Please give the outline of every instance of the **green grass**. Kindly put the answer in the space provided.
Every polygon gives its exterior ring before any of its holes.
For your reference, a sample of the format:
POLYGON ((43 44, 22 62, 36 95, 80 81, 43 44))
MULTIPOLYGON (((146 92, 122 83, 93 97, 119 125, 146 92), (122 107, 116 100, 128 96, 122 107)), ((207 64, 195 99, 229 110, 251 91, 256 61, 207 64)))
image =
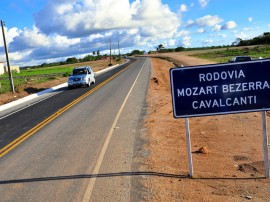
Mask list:
MULTIPOLYGON (((30 84, 30 82, 32 86, 34 84, 46 82, 51 80, 56 79, 54 76, 43 77, 35 76, 31 76, 33 77, 18 78, 14 78, 13 81, 14 87, 16 92, 20 92, 23 91, 26 84, 30 84)), ((6 80, 0 80, 1 87, 0 92, 1 93, 11 92, 10 91, 10 84, 9 79, 4 79, 6 80)))
POLYGON ((31 76, 35 75, 50 74, 58 74, 58 73, 60 74, 71 73, 71 72, 73 68, 69 66, 64 66, 66 67, 51 67, 35 69, 23 70, 22 69, 21 73, 15 73, 17 74, 13 76, 19 75, 17 76, 31 76))
POLYGON ((270 58, 270 46, 269 45, 265 46, 246 47, 236 48, 228 48, 225 50, 221 50, 211 51, 207 52, 207 51, 201 53, 191 54, 189 55, 197 57, 214 61, 220 63, 224 63, 229 61, 227 60, 231 60, 234 56, 240 56, 244 55, 246 56, 250 56, 254 59, 258 59, 260 57, 266 58, 270 58))
MULTIPOLYGON (((39 83, 41 83, 61 77, 68 77, 72 71, 74 67, 84 66, 99 67, 107 67, 109 62, 109 61, 105 62, 101 60, 99 61, 92 61, 80 63, 71 64, 67 65, 63 65, 51 67, 37 68, 32 68, 23 70, 19 73, 13 71, 12 73, 13 81, 16 93, 24 90, 24 86, 30 83, 31 83, 31 85, 39 83), (41 75, 49 75, 45 77, 41 75)), ((1 87, 0 90, 0 94, 3 93, 10 92, 10 85, 8 77, 7 73, 3 75, 0 75, 0 83, 1 87)), ((125 61, 123 60, 116 62, 118 63, 122 63, 125 61)))
MULTIPOLYGON (((25 85, 31 83, 31 85, 39 83, 41 83, 55 79, 55 75, 56 73, 58 77, 64 77, 68 76, 71 72, 73 68, 74 67, 68 66, 60 66, 56 67, 50 67, 34 69, 21 70, 20 74, 14 71, 12 73, 13 80, 15 91, 18 92, 23 91, 25 85), (49 75, 45 77, 39 75, 49 75)), ((10 92, 10 83, 8 78, 8 74, 7 73, 5 74, 0 76, 0 82, 1 86, 0 93, 3 93, 10 92)))
MULTIPOLYGON (((32 86, 34 84, 46 82, 52 80, 57 78, 55 77, 67 77, 72 71, 75 65, 66 65, 64 66, 49 67, 43 68, 31 69, 21 70, 20 74, 14 71, 13 70, 12 74, 15 91, 18 92, 22 91, 24 87, 24 85, 31 83, 32 86), (39 75, 49 75, 45 77, 39 75), (57 74, 57 76, 54 75, 57 74)), ((10 92, 10 83, 8 78, 8 74, 7 73, 5 74, 0 76, 0 82, 1 86, 0 93, 3 93, 10 92)), ((77 64, 78 67, 81 64, 77 64)))
MULTIPOLYGON (((70 74, 73 68, 74 67, 66 66, 62 66, 64 67, 58 66, 60 67, 50 67, 42 68, 32 69, 20 70, 20 73, 15 72, 17 71, 12 71, 12 76, 15 77, 19 76, 22 77, 28 77, 40 75, 51 74, 66 74, 66 73, 70 74)), ((8 76, 8 75, 6 72, 5 74, 0 76, 0 79, 9 77, 8 76)))

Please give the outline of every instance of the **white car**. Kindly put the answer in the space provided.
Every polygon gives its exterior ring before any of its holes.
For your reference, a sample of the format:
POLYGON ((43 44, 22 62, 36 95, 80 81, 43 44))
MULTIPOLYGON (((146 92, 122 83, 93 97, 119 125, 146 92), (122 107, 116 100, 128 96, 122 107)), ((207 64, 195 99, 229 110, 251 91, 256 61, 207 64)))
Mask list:
POLYGON ((77 67, 73 69, 72 73, 68 79, 68 88, 71 88, 77 86, 85 86, 89 87, 91 84, 95 84, 95 76, 93 71, 90 66, 84 66, 82 67, 77 67))

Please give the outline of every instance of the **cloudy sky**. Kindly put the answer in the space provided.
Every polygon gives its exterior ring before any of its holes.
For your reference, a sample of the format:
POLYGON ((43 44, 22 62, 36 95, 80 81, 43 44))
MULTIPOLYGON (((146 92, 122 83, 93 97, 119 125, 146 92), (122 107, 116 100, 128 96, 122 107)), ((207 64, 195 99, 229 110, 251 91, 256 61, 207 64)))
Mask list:
MULTIPOLYGON (((0 19, 5 21, 5 33, 8 44, 10 61, 12 65, 17 64, 23 66, 64 60, 68 57, 80 57, 98 50, 102 53, 108 53, 109 45, 111 39, 113 48, 117 49, 118 41, 122 52, 129 52, 135 49, 148 51, 155 50, 158 44, 163 44, 165 48, 169 48, 181 46, 188 47, 201 47, 219 45, 231 45, 237 38, 248 39, 270 31, 270 19, 269 15, 270 1, 266 0, 146 0, 1 0, 0 19)), ((2 33, 0 30, 0 61, 5 61, 2 33)))

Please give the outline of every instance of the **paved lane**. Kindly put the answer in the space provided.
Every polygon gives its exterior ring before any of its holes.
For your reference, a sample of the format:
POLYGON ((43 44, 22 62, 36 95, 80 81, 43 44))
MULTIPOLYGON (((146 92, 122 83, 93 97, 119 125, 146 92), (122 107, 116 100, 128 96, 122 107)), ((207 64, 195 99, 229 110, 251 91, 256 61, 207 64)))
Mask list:
POLYGON ((37 132, 33 136, 0 159, 0 190, 1 200, 6 201, 82 201, 83 198, 93 201, 102 201, 112 199, 126 201, 130 199, 131 187, 131 177, 127 178, 123 176, 116 180, 109 177, 111 173, 116 173, 125 171, 130 172, 132 169, 132 162, 134 146, 136 141, 136 134, 140 128, 138 123, 142 118, 142 112, 145 106, 145 97, 150 71, 150 62, 148 59, 140 58, 125 71, 64 113, 37 132), (111 137, 102 159, 99 157, 110 132, 112 131, 111 137), (97 162, 101 163, 97 173, 105 173, 107 177, 105 181, 93 172, 97 167, 97 162), (121 107, 124 106, 115 127, 113 125, 121 107), (87 192, 91 183, 93 185, 93 189, 91 193, 87 192), (125 106, 122 104, 127 97, 125 106), (95 177, 95 183, 90 182, 95 177), (114 198, 110 198, 113 194, 114 198), (137 77, 138 79, 134 84, 137 77))
MULTIPOLYGON (((96 79, 96 85, 94 85, 89 88, 78 88, 70 90, 58 89, 64 91, 60 93, 49 98, 30 107, 24 109, 1 120, 1 118, 4 114, 0 117, 0 150, 20 136, 50 116, 82 95, 86 93, 113 75, 130 65, 135 60, 130 60, 132 61, 120 67, 108 72, 98 76, 96 79)), ((13 112, 10 109, 9 112, 13 112)))

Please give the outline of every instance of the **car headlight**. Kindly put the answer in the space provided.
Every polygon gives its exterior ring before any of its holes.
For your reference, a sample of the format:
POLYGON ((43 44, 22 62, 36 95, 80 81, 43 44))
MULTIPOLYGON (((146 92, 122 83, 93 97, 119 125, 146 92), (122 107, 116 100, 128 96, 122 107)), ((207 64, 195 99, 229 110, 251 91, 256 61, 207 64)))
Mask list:
POLYGON ((86 77, 81 77, 81 80, 84 81, 86 80, 86 77))
POLYGON ((73 79, 72 78, 68 78, 68 81, 72 81, 73 79))

